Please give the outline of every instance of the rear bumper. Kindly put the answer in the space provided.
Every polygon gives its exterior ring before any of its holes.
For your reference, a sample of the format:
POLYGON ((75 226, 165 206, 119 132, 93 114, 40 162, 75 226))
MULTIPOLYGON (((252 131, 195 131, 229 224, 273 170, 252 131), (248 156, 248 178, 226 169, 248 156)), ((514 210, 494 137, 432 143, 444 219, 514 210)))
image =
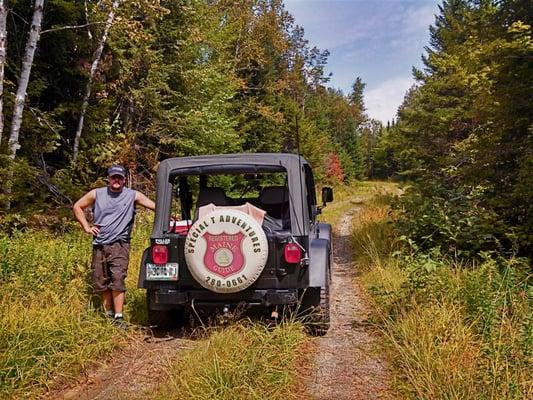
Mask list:
POLYGON ((233 308, 238 305, 247 308, 268 308, 279 305, 295 305, 298 301, 298 289, 290 289, 282 290, 278 289, 260 290, 248 290, 236 293, 222 294, 212 292, 205 290, 199 290, 181 291, 174 289, 168 289, 153 289, 148 291, 148 296, 154 296, 150 299, 150 303, 153 309, 162 310, 191 306, 198 310, 211 309, 211 310, 229 306, 233 308))

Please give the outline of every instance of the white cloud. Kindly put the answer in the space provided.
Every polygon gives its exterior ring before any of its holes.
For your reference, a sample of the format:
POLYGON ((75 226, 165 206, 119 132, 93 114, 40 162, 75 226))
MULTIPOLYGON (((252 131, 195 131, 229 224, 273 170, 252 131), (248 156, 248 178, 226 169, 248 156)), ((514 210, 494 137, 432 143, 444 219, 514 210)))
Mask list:
POLYGON ((429 26, 435 22, 435 16, 438 10, 436 6, 432 4, 419 8, 415 8, 410 10, 405 16, 403 24, 405 28, 407 33, 427 32, 429 26))
POLYGON ((366 104, 368 114, 371 118, 379 120, 385 123, 396 118, 396 111, 403 101, 406 92, 414 83, 413 78, 398 77, 385 81, 375 88, 367 91, 365 95, 365 106, 366 104))

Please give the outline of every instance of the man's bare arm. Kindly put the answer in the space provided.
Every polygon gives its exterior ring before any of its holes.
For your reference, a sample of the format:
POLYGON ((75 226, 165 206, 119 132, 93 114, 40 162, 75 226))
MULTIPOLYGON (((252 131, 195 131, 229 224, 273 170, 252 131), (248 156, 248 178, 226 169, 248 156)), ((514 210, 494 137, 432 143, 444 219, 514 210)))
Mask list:
POLYGON ((135 199, 135 203, 136 205, 140 205, 144 207, 153 211, 155 211, 155 203, 142 193, 137 191, 136 194, 135 199))
POLYGON ((86 218, 83 210, 88 207, 92 206, 96 200, 96 190, 91 190, 79 199, 73 206, 73 211, 74 215, 86 233, 94 236, 99 233, 99 228, 95 226, 91 226, 88 222, 86 218))

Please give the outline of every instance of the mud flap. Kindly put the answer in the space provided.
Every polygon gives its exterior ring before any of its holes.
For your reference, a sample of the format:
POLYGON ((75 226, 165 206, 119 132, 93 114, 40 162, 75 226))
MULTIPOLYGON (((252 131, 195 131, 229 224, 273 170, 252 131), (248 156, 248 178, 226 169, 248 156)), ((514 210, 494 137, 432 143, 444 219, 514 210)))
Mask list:
POLYGON ((310 244, 309 252, 310 264, 308 268, 309 272, 309 287, 317 287, 319 288, 324 287, 329 284, 328 280, 330 257, 330 242, 326 239, 313 239, 310 244))

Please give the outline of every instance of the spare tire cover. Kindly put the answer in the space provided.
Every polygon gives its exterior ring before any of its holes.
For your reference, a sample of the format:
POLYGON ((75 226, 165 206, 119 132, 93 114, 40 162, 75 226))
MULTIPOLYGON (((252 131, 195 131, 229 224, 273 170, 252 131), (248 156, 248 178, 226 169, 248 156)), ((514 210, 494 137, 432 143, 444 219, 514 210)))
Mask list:
POLYGON ((205 288, 218 293, 232 293, 244 290, 257 280, 266 265, 268 254, 268 242, 264 231, 259 223, 246 213, 231 209, 218 209, 198 219, 188 232, 185 243, 185 258, 189 270, 197 282, 205 288))

